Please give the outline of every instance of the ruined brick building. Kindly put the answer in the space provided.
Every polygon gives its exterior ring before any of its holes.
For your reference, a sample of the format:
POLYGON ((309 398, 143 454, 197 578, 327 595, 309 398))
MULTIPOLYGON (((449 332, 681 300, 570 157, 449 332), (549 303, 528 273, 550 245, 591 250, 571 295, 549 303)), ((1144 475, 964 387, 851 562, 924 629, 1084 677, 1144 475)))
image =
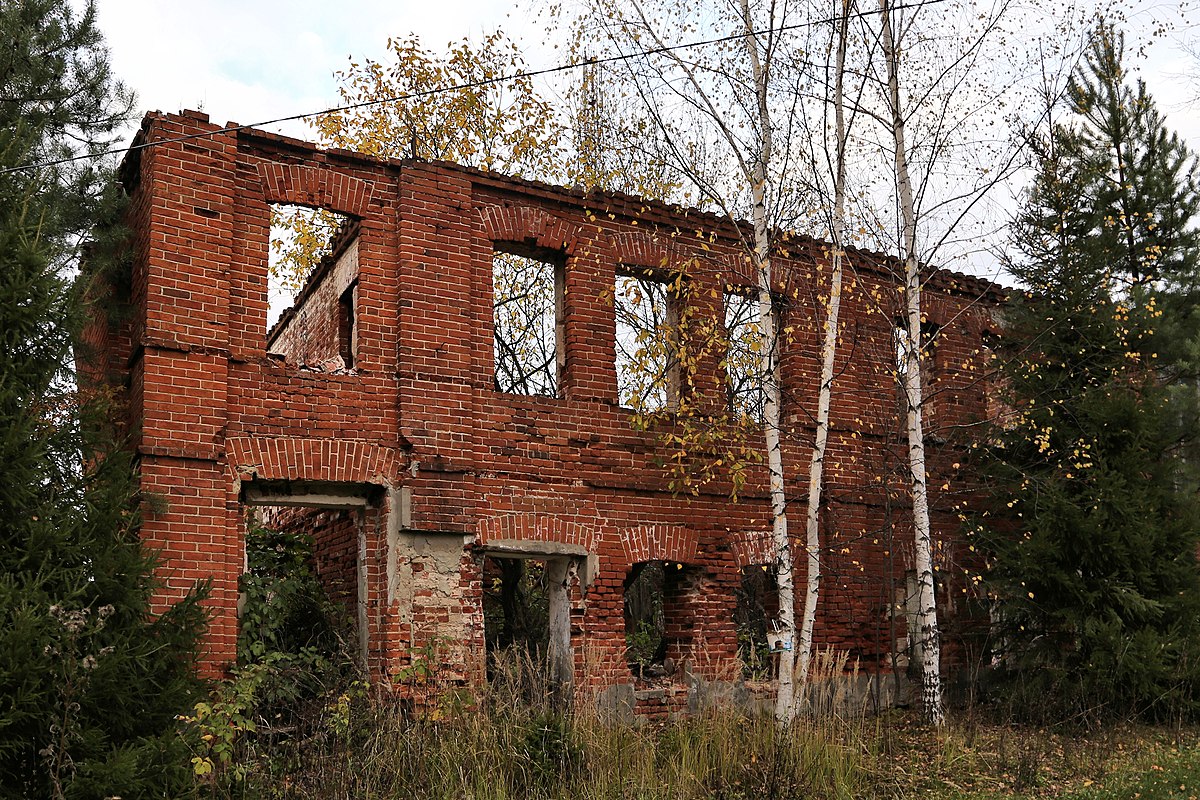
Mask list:
MULTIPOLYGON (((730 221, 615 194, 588 194, 443 163, 376 160, 251 129, 224 133, 201 113, 146 117, 134 149, 120 176, 131 199, 129 272, 113 281, 105 307, 129 310, 91 325, 92 369, 124 392, 146 503, 142 536, 160 552, 163 603, 210 578, 207 665, 217 672, 234 659, 247 510, 258 505, 304 509, 317 539, 317 569, 353 607, 363 659, 377 677, 392 676, 429 644, 446 676, 467 682, 485 680, 484 579, 492 559, 537 559, 546 575, 550 649, 573 684, 651 712, 684 708, 700 682, 736 681, 739 673, 736 609, 746 574, 771 563, 769 509, 756 471, 735 503, 720 480, 693 495, 670 492, 660 433, 636 429, 618 398, 613 285, 621 274, 668 283, 679 264, 690 263, 688 302, 720 321, 723 299, 754 286, 730 221), (555 286, 553 386, 549 392, 522 394, 497 388, 491 267, 496 252, 518 253, 548 264, 555 286), (268 329, 268 239, 272 204, 333 210, 347 219, 335 248, 273 331, 268 329), (645 563, 665 564, 661 603, 663 650, 679 667, 650 687, 627 663, 626 591, 632 576, 645 563)), ((845 329, 835 388, 822 532, 828 545, 817 644, 845 652, 868 670, 891 670, 906 649, 906 606, 912 570, 903 476, 902 429, 895 383, 897 283, 887 259, 856 252, 842 310, 845 329)), ((933 516, 949 657, 968 657, 954 624, 970 612, 955 509, 969 483, 960 466, 970 424, 984 417, 987 399, 976 369, 998 295, 990 283, 943 272, 930 278, 924 296, 931 335, 929 422, 933 516)), ((791 333, 781 357, 794 536, 803 541, 802 511, 815 400, 825 255, 822 243, 798 238, 779 260, 781 316, 791 333)), ((722 396, 723 359, 711 355, 697 367, 692 390, 722 396)))

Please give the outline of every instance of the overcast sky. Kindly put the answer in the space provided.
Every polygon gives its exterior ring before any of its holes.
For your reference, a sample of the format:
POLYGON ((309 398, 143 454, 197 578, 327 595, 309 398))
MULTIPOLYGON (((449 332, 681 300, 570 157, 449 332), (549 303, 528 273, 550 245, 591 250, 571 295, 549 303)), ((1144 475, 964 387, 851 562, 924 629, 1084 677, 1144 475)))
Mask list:
MULTIPOLYGON (((416 32, 427 47, 437 49, 466 37, 476 41, 498 26, 515 35, 530 29, 521 16, 512 13, 512 0, 244 0, 97 0, 98 18, 108 44, 114 73, 138 92, 140 110, 173 112, 186 108, 206 111, 214 123, 236 122, 244 124, 326 108, 338 103, 334 71, 346 67, 350 56, 383 58, 387 37, 416 32)), ((269 127, 303 138, 315 138, 303 122, 269 127)))
MULTIPOLYGON (((529 68, 553 66, 556 51, 534 46, 545 38, 524 12, 515 10, 513 0, 192 0, 97 0, 99 23, 106 36, 115 73, 138 92, 140 110, 178 111, 183 108, 204 109, 216 123, 235 122, 246 124, 329 107, 338 101, 333 72, 346 66, 350 56, 382 58, 387 37, 415 32, 427 47, 439 49, 466 36, 476 41, 498 26, 525 43, 529 68)), ((1200 19, 1193 7, 1157 3, 1126 4, 1133 36, 1165 23, 1176 30, 1150 47, 1150 59, 1141 65, 1155 95, 1174 126, 1187 134, 1194 148, 1200 148, 1200 105, 1185 105, 1197 96, 1197 67, 1179 47, 1179 39, 1200 36, 1195 25, 1200 19)), ((313 138, 311 131, 301 122, 274 128, 302 138, 313 138)))

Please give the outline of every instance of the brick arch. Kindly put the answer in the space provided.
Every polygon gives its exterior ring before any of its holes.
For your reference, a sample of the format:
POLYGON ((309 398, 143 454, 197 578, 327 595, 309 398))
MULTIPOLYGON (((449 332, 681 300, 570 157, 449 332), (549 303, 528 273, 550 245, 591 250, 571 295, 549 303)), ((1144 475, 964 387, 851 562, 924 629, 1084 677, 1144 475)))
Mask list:
POLYGON ((323 439, 232 437, 226 440, 226 453, 230 468, 239 479, 282 480, 301 480, 395 485, 402 458, 396 450, 364 441, 323 439))
POLYGON ((698 536, 696 531, 682 525, 662 524, 651 524, 621 529, 617 531, 629 564, 651 561, 676 561, 684 563, 694 563, 698 552, 698 536))
POLYGON ((643 231, 621 232, 612 237, 613 253, 618 263, 637 267, 658 268, 666 267, 681 256, 674 242, 666 242, 661 238, 643 231))
POLYGON ((540 209, 532 206, 488 205, 478 209, 485 237, 493 241, 532 242, 542 248, 562 251, 569 255, 573 255, 579 243, 585 240, 580 226, 555 217, 540 209))
POLYGON ((369 182, 336 171, 327 167, 269 162, 258 162, 258 171, 264 197, 267 203, 286 203, 326 209, 351 215, 361 219, 366 216, 373 194, 373 185, 369 182))
POLYGON ((477 524, 477 543, 483 546, 493 541, 506 540, 549 542, 582 546, 590 553, 596 552, 598 535, 595 527, 549 514, 529 513, 512 513, 480 519, 477 524))
POLYGON ((749 530, 730 534, 730 548, 738 568, 771 565, 775 563, 774 549, 771 532, 763 530, 749 530))

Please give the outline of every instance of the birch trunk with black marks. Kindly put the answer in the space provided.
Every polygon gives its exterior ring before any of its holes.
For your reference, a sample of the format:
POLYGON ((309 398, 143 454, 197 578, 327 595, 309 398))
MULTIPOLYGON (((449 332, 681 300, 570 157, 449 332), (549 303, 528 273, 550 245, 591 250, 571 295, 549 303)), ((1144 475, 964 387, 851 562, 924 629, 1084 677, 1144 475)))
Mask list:
POLYGON ((834 201, 830 232, 831 238, 830 261, 831 271, 827 313, 823 335, 815 436, 810 462, 806 519, 806 589, 802 620, 797 638, 796 682, 803 688, 808 682, 813 650, 813 639, 816 611, 820 595, 821 572, 819 520, 824 480, 824 463, 828 440, 835 359, 838 342, 838 329, 844 267, 846 147, 847 129, 845 118, 844 81, 849 19, 850 0, 841 0, 841 14, 836 24, 837 50, 834 80, 834 101, 836 148, 834 170, 834 201))
MULTIPOLYGON (((763 425, 768 473, 780 625, 793 636, 796 628, 794 566, 788 530, 787 505, 781 442, 781 390, 778 374, 779 333, 774 310, 770 228, 767 205, 767 166, 772 158, 773 130, 768 101, 768 78, 759 54, 759 47, 748 0, 741 0, 740 7, 747 35, 743 38, 755 85, 759 131, 759 152, 751 154, 749 166, 752 192, 753 260, 758 282, 758 298, 761 338, 761 370, 764 399, 763 425)), ((794 687, 795 651, 790 645, 779 653, 778 687, 775 714, 778 721, 787 722, 794 718, 796 708, 794 687)))
POLYGON ((940 640, 935 598, 922 411, 923 401, 921 373, 922 352, 920 271, 917 255, 917 228, 916 209, 909 172, 905 135, 905 121, 900 97, 899 56, 892 26, 889 0, 880 0, 882 32, 881 43, 887 71, 887 94, 893 143, 896 187, 902 222, 901 241, 905 266, 904 298, 905 307, 903 383, 906 411, 906 424, 914 533, 914 565, 917 576, 918 591, 917 638, 921 655, 922 689, 922 705, 925 717, 932 724, 941 725, 944 721, 940 672, 940 640))

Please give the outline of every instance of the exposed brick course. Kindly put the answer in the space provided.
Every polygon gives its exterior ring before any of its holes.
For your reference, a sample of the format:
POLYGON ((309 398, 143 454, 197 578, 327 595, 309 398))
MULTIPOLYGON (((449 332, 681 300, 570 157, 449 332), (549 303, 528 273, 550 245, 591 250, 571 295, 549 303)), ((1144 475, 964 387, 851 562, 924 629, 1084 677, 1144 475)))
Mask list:
MULTIPOLYGON (((147 116, 138 141, 162 143, 130 155, 121 174, 130 194, 131 272, 109 301, 129 304, 134 313, 122 321, 95 320, 87 339, 101 351, 94 365, 125 391, 145 492, 163 502, 148 503, 142 535, 161 553, 164 604, 204 577, 213 580, 207 662, 215 674, 234 658, 245 490, 355 492, 369 500, 355 528, 368 659, 376 676, 393 676, 424 644, 435 644, 449 674, 468 683, 483 676, 482 551, 491 542, 557 543, 585 548, 596 566, 571 584, 571 641, 578 687, 596 690, 633 680, 624 659, 623 584, 633 564, 658 559, 683 565, 667 599, 672 656, 711 678, 737 674, 733 609, 742 567, 770 564, 770 520, 760 467, 734 503, 719 483, 690 496, 670 493, 656 434, 637 430, 617 402, 612 291, 620 267, 667 268, 690 261, 695 300, 716 315, 722 290, 754 285, 730 221, 615 194, 585 194, 442 163, 379 161, 254 130, 222 132, 199 113, 147 116), (514 396, 493 389, 491 272, 493 245, 519 243, 561 254, 565 264, 565 362, 558 398, 514 396), (305 204, 347 214, 359 224, 352 251, 304 294, 267 351, 267 251, 271 203, 305 204), (354 281, 355 358, 351 370, 313 370, 312 363, 335 355, 337 300, 354 281)), ((827 546, 818 644, 843 649, 870 668, 890 668, 895 639, 907 635, 895 602, 911 563, 893 332, 900 305, 890 261, 852 252, 826 471, 828 501, 821 523, 827 546)), ((961 455, 986 407, 978 350, 999 294, 989 283, 941 273, 926 285, 927 317, 939 327, 929 408, 932 503, 947 592, 963 589, 955 505, 970 498, 961 455)), ((792 536, 803 582, 803 510, 827 272, 824 244, 798 237, 777 261, 785 324, 794 331, 781 359, 792 536)), ((344 515, 317 553, 348 597, 350 536, 344 515)), ((696 391, 720 397, 719 358, 702 363, 696 391)), ((671 713, 686 705, 673 690, 641 700, 646 713, 671 713)))

